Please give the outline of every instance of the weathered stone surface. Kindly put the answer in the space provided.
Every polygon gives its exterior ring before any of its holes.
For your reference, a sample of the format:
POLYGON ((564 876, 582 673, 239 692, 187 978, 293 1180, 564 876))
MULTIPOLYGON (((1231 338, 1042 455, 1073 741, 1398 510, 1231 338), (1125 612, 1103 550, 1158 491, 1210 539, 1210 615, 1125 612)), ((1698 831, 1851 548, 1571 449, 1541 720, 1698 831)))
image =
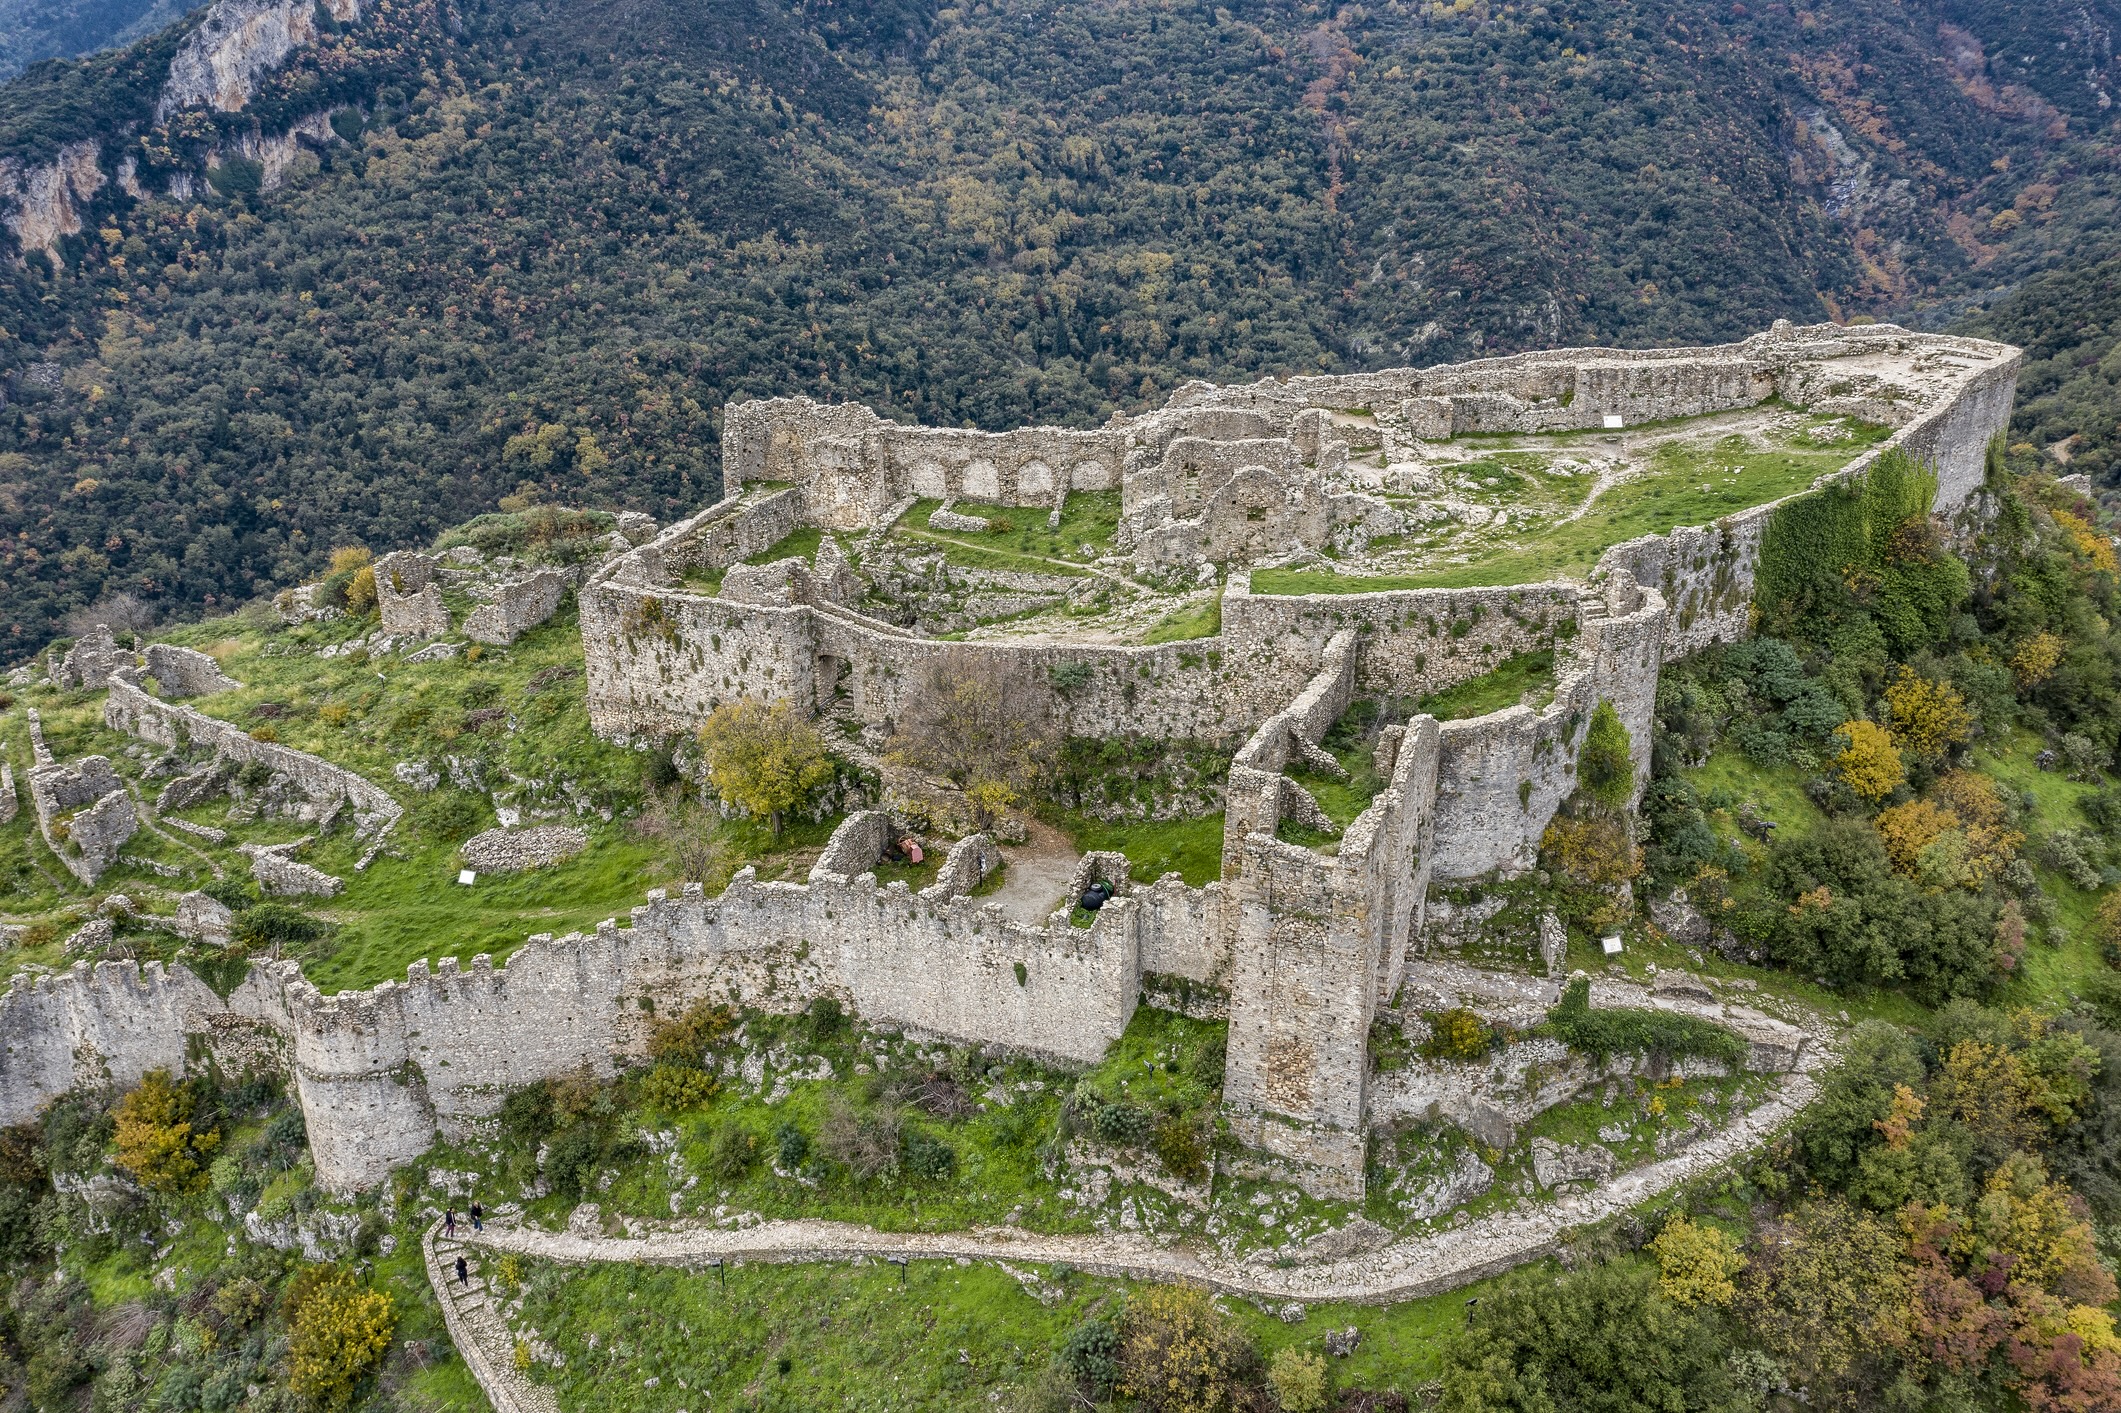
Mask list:
POLYGON ((106 686, 113 670, 133 663, 132 654, 119 648, 108 625, 97 624, 73 644, 53 674, 55 683, 64 688, 96 690, 106 686))
POLYGON ((145 670, 159 685, 163 696, 173 698, 209 695, 238 688, 241 684, 225 674, 213 658, 195 650, 163 644, 150 644, 145 651, 145 670))
POLYGON ((292 852, 307 843, 307 839, 290 844, 267 846, 245 845, 242 850, 251 858, 252 873, 265 893, 272 896, 334 896, 344 889, 344 881, 290 857, 292 852))
POLYGON ((442 636, 450 631, 450 616, 441 596, 437 559, 432 556, 412 551, 397 551, 378 560, 374 566, 380 620, 384 633, 424 638, 442 636))
POLYGON ((475 641, 495 645, 508 645, 523 633, 549 619, 559 607, 571 582, 568 575, 556 569, 542 569, 520 578, 504 581, 493 588, 491 601, 474 610, 465 620, 464 633, 475 641))
POLYGON ((29 787, 39 829, 46 843, 73 875, 92 886, 112 863, 139 826, 131 800, 107 758, 88 755, 72 766, 54 764, 34 766, 29 774, 29 787))
POLYGON ((233 913, 228 907, 205 893, 193 891, 180 896, 173 926, 180 936, 212 945, 225 946, 229 942, 233 921, 233 913))
POLYGON ((1689 899, 1684 889, 1676 890, 1664 899, 1651 899, 1649 907, 1652 922, 1672 940, 1685 946, 1700 947, 1708 945, 1710 938, 1710 926, 1706 917, 1689 899))
POLYGON ((110 945, 115 939, 115 926, 113 920, 106 916, 98 916, 91 919, 67 938, 63 945, 63 951, 68 955, 99 952, 110 945))
POLYGON ((1600 1182, 1612 1176, 1619 1168, 1612 1152, 1599 1144, 1563 1145, 1549 1139, 1535 1138, 1530 1145, 1535 1178, 1541 1187, 1550 1189, 1566 1184, 1580 1182, 1600 1182))
POLYGON ((0 825, 12 822, 18 813, 19 802, 11 767, 7 762, 0 761, 0 825))
POLYGON ((582 830, 562 826, 538 826, 525 829, 495 828, 475 835, 461 847, 463 865, 481 872, 511 872, 548 866, 573 857, 587 847, 588 837, 582 830))

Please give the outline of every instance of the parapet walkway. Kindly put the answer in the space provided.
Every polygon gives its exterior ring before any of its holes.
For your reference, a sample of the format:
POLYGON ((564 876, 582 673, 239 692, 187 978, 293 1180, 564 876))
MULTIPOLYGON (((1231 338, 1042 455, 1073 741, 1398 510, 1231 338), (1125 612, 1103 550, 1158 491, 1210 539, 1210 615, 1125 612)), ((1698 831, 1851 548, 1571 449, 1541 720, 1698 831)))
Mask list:
POLYGON ((1808 1046, 1806 1068, 1783 1077, 1772 1095, 1729 1125, 1672 1156, 1627 1172, 1592 1192, 1497 1212, 1455 1227, 1398 1241, 1363 1254, 1294 1265, 1272 1251, 1235 1258, 1142 1234, 1045 1235, 1006 1226, 945 1233, 896 1233, 850 1223, 819 1220, 768 1220, 736 1230, 689 1220, 636 1223, 642 1236, 608 1237, 488 1224, 483 1234, 460 1231, 456 1244, 428 1239, 428 1268, 455 1340, 499 1413, 558 1413, 550 1394, 515 1374, 513 1335, 482 1289, 459 1293, 439 1261, 462 1246, 576 1264, 611 1262, 698 1267, 711 1263, 955 1259, 1066 1264, 1092 1274, 1182 1283, 1271 1302, 1382 1304, 1439 1293, 1543 1257, 1556 1249, 1567 1231, 1609 1218, 1721 1166, 1766 1141, 1817 1094, 1816 1071, 1829 1060, 1823 1045, 1808 1046))

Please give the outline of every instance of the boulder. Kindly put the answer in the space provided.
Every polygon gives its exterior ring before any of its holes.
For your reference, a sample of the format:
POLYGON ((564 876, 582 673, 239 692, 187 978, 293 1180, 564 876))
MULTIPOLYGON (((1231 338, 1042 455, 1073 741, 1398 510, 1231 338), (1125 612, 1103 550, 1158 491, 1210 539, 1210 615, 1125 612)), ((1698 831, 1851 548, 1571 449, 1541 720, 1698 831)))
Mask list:
POLYGON ((1601 1182, 1618 1172, 1618 1163, 1611 1151, 1597 1144, 1564 1145, 1549 1139, 1536 1138, 1531 1145, 1534 1176, 1540 1186, 1548 1189, 1579 1182, 1601 1182))
POLYGON ((178 934, 188 939, 216 946, 227 946, 231 936, 233 913, 227 906, 205 893, 193 891, 180 896, 173 926, 178 934))

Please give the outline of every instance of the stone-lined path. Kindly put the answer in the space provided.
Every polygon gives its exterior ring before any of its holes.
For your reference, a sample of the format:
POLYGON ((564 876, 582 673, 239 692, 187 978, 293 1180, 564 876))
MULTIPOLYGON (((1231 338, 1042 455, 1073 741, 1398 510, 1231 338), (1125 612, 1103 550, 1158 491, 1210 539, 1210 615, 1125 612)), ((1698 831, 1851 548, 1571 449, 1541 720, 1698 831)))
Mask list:
POLYGON ((489 1280, 480 1274, 483 1252, 466 1247, 461 1240, 442 1237, 440 1221, 427 1230, 422 1244, 428 1278, 440 1305, 452 1340, 497 1413, 559 1413, 558 1401, 551 1391, 522 1378, 515 1365, 515 1338, 494 1299, 489 1280), (459 1285, 453 1265, 459 1254, 465 1257, 471 1279, 459 1285))
POLYGON ((1143 1234, 1046 1235, 1004 1226, 943 1233, 895 1233, 851 1223, 819 1220, 768 1220, 733 1230, 689 1220, 633 1223, 641 1236, 613 1237, 488 1224, 483 1234, 460 1230, 456 1243, 427 1238, 428 1272, 449 1319, 450 1332, 499 1413, 558 1413, 551 1395, 515 1374, 513 1334, 477 1279, 460 1295, 444 1266, 461 1249, 510 1253, 573 1264, 608 1262, 701 1267, 712 1261, 779 1263, 891 1258, 1063 1262, 1091 1274, 1182 1282, 1226 1293, 1278 1302, 1379 1304, 1439 1293, 1548 1255, 1568 1230, 1615 1216, 1681 1183, 1711 1172, 1767 1140, 1817 1094, 1815 1072, 1827 1058, 1815 1044, 1806 1069, 1784 1076, 1775 1093, 1731 1124, 1673 1156, 1624 1173, 1592 1192, 1489 1214, 1460 1226, 1402 1240, 1359 1255, 1284 1266, 1272 1251, 1236 1258, 1143 1234))

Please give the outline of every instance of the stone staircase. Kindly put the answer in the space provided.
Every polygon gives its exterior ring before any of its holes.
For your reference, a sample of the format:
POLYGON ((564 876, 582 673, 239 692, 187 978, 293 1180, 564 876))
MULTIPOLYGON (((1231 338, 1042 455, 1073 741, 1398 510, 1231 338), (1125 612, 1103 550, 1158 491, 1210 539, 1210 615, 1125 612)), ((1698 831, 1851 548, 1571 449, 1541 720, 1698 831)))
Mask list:
POLYGON ((559 1402, 550 1390, 530 1382, 515 1366, 516 1338, 494 1298, 488 1281, 481 1273, 482 1264, 493 1258, 491 1252, 442 1235, 439 1221, 429 1228, 422 1241, 426 1270, 454 1344, 497 1413, 559 1413, 559 1402), (461 1254, 466 1259, 469 1279, 461 1285, 456 1278, 455 1261, 461 1254))

